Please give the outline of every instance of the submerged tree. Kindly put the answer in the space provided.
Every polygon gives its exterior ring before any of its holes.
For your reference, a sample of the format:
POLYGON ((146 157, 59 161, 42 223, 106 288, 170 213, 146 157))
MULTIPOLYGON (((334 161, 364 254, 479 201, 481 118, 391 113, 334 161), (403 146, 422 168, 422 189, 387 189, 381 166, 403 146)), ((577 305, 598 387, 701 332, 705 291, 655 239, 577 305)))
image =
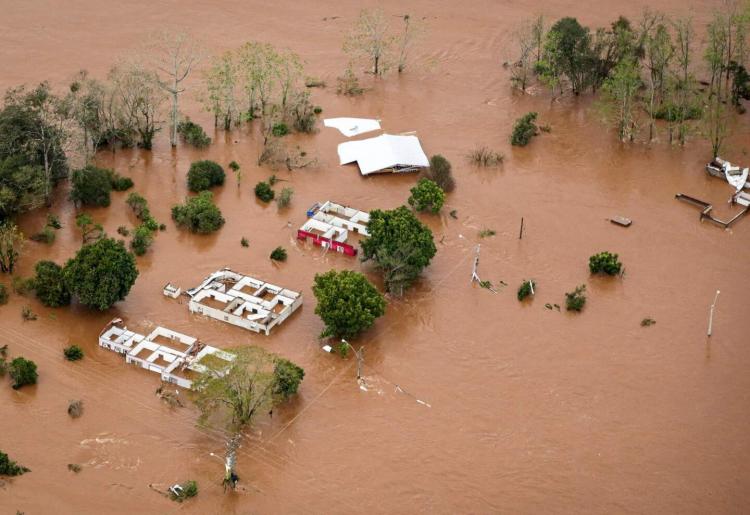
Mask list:
POLYGON ((24 245, 24 236, 13 222, 6 220, 0 224, 0 272, 7 273, 13 273, 19 256, 24 245))
POLYGON ((185 91, 184 82, 200 59, 201 55, 199 44, 188 34, 184 32, 171 33, 163 31, 156 34, 150 44, 150 51, 153 64, 159 76, 159 85, 171 96, 170 135, 170 142, 173 147, 177 145, 177 127, 179 120, 179 112, 178 105, 179 95, 185 91))
POLYGON ((621 141, 633 141, 636 131, 635 110, 638 91, 642 83, 640 77, 638 62, 636 59, 624 59, 617 64, 612 73, 605 81, 602 89, 604 94, 605 106, 607 113, 618 129, 618 136, 621 141))
POLYGON ((420 222, 408 208, 402 206, 396 209, 388 211, 375 210, 371 212, 368 228, 369 236, 361 241, 363 261, 373 260, 375 264, 383 273, 386 289, 391 293, 398 296, 417 279, 436 253, 436 249, 430 229, 420 222))
POLYGON ((224 485, 233 489, 238 479, 234 469, 242 431, 249 426, 260 416, 272 411, 274 407, 286 401, 296 393, 304 376, 304 371, 293 363, 268 352, 258 347, 243 347, 230 351, 236 358, 228 365, 217 365, 212 362, 205 365, 210 369, 194 381, 192 389, 195 396, 195 402, 200 412, 199 424, 220 429, 227 432, 227 452, 225 466, 224 485))
POLYGON ((221 120, 224 130, 230 130, 233 121, 239 122, 239 103, 238 98, 239 78, 238 67, 234 53, 226 52, 213 59, 209 68, 204 74, 205 90, 204 103, 206 107, 214 116, 214 123, 217 128, 221 120))
POLYGON ((363 59, 372 63, 372 73, 376 76, 382 75, 387 69, 390 63, 392 49, 395 39, 390 33, 389 23, 383 10, 379 8, 373 9, 362 9, 355 25, 345 40, 343 47, 345 52, 355 58, 363 59))
POLYGON ((154 72, 143 67, 139 62, 126 62, 112 68, 109 73, 108 77, 118 97, 120 114, 123 119, 122 123, 138 133, 139 145, 148 150, 152 148, 154 135, 162 128, 161 107, 166 98, 164 90, 160 85, 158 75, 154 72))
POLYGON ((384 314, 386 304, 384 298, 362 273, 346 270, 338 271, 332 270, 326 273, 315 275, 313 291, 317 301, 315 313, 320 316, 326 326, 320 337, 336 337, 348 339, 355 337, 363 331, 371 327, 377 318, 384 314))
POLYGON ((398 39, 399 52, 398 63, 398 72, 401 73, 406 69, 409 53, 415 42, 424 34, 425 28, 422 22, 408 14, 406 14, 401 17, 404 23, 403 31, 398 39))

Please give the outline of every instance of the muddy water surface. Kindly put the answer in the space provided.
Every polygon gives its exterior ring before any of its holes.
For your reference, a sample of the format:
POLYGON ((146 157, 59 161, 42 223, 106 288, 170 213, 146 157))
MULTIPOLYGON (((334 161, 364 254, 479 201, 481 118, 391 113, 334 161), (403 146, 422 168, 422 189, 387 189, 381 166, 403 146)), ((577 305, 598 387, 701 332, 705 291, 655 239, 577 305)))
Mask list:
MULTIPOLYGON (((68 2, 3 2, 0 37, 1 87, 49 79, 59 85, 81 67, 101 76, 117 56, 135 49, 149 31, 170 24, 191 28, 216 52, 255 38, 292 48, 306 58, 309 73, 327 80, 329 88, 312 93, 326 115, 379 117, 389 132, 417 130, 427 153, 443 153, 453 164, 458 185, 441 216, 423 217, 439 241, 438 253, 422 281, 401 300, 390 299, 387 314, 359 341, 366 346, 366 392, 355 381, 355 362, 322 353, 315 336, 322 330, 310 287, 314 274, 333 268, 362 268, 358 261, 295 242, 295 232, 312 202, 333 198, 364 210, 396 207, 405 201, 415 176, 361 178, 354 168, 337 166, 336 145, 345 138, 330 128, 296 142, 321 159, 318 168, 276 173, 296 190, 291 209, 283 212, 255 201, 251 186, 272 172, 255 167, 258 140, 250 129, 213 134, 215 143, 205 151, 169 147, 162 136, 153 152, 124 151, 99 155, 99 162, 131 177, 167 231, 158 234, 151 251, 138 260, 140 276, 127 300, 102 315, 74 307, 54 310, 16 296, 0 310, 0 343, 39 363, 40 384, 17 392, 0 387, 0 447, 33 471, 0 487, 1 512, 55 513, 433 513, 560 512, 668 513, 747 512, 750 501, 748 334, 746 329, 750 220, 741 221, 728 232, 698 221, 698 211, 673 199, 679 191, 714 202, 721 217, 729 216, 728 187, 701 170, 710 148, 697 138, 684 150, 663 144, 623 146, 599 122, 589 99, 567 99, 551 104, 548 97, 513 95, 500 63, 512 56, 510 31, 534 13, 577 16, 586 24, 603 25, 620 13, 636 18, 645 3, 599 2, 588 7, 576 2, 413 2, 408 11, 428 17, 429 34, 415 52, 415 67, 403 76, 390 76, 357 99, 338 98, 330 86, 346 64, 339 45, 360 4, 275 2, 272 10, 258 2, 68 2), (219 484, 223 434, 196 427, 193 408, 170 409, 153 396, 159 379, 96 347, 98 331, 115 315, 140 328, 163 324, 221 347, 255 343, 299 363, 307 371, 299 398, 247 433, 239 460, 242 491, 226 496, 219 484), (189 315, 186 305, 160 295, 167 280, 188 288, 222 265, 304 292, 306 304, 268 338, 189 315), (239 161, 245 173, 240 188, 230 179, 215 195, 228 223, 214 236, 196 236, 180 231, 169 221, 169 207, 186 196, 185 175, 191 160, 239 161), (506 142, 514 118, 533 109, 553 128, 524 149, 510 149, 506 142), (605 248, 619 253, 627 269, 623 279, 589 278, 586 257, 605 248), (200 483, 200 496, 185 505, 174 504, 152 490, 190 477, 200 483), (480 275, 496 284, 507 283, 496 295, 470 284, 471 261, 482 228, 495 229, 497 236, 482 240, 480 275), (506 163, 496 170, 474 169, 464 155, 479 143, 505 151, 506 163), (545 309, 544 303, 563 303, 565 291, 585 282, 590 301, 580 316, 545 309), (533 277, 539 283, 535 300, 522 305, 514 297, 521 280, 533 277), (713 338, 706 339, 707 310, 716 289, 721 290, 713 338), (63 361, 60 350, 71 342, 83 346, 87 357, 77 364, 63 361), (70 399, 84 399, 85 415, 72 421, 64 411, 70 399), (289 261, 277 266, 266 257, 279 244, 289 249, 289 261), (635 220, 629 230, 616 227, 606 219, 619 214, 635 220), (29 305, 40 315, 37 322, 21 322, 21 306, 29 305), (68 462, 84 465, 77 476, 66 469, 68 462), (518 240, 519 218, 526 219, 525 237, 518 240), (639 325, 647 315, 658 322, 648 329, 639 325)), ((29 274, 36 259, 66 260, 81 244, 63 187, 53 208, 65 225, 52 247, 30 242, 20 272, 29 274)), ((111 233, 136 221, 117 192, 110 208, 89 211, 111 233)), ((671 14, 691 14, 701 27, 714 3, 671 1, 657 6, 671 14)), ((748 139, 747 122, 742 121, 730 143, 729 159, 743 161, 748 139)), ((211 121, 187 92, 182 110, 208 127, 211 121)), ((23 218, 22 229, 31 234, 43 226, 44 212, 23 218)), ((384 2, 389 14, 403 14, 401 3, 384 2)))

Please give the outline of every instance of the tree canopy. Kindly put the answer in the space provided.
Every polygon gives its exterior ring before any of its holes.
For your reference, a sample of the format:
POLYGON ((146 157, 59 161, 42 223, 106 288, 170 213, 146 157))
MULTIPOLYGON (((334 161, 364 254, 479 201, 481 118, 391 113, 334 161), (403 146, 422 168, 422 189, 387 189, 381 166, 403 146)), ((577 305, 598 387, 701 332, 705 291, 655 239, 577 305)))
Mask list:
POLYGON ((375 210, 371 212, 368 227, 369 236, 361 241, 363 261, 373 260, 376 266, 383 272, 386 288, 390 292, 397 295, 403 294, 403 290, 412 284, 435 255, 436 249, 430 229, 420 222, 408 208, 402 206, 396 209, 387 211, 375 210))
POLYGON ((185 204, 173 206, 172 211, 172 217, 177 224, 187 228, 191 231, 204 234, 213 232, 221 228, 225 222, 220 210, 213 202, 213 194, 209 191, 203 191, 196 196, 187 199, 185 204))
POLYGON ((114 176, 114 172, 110 169, 100 168, 90 165, 80 169, 78 169, 73 172, 71 179, 72 188, 70 194, 71 200, 77 204, 106 207, 110 205, 110 194, 112 190, 112 184, 114 176))
POLYGON ((187 180, 189 189, 194 192, 198 192, 206 190, 218 185, 223 185, 225 180, 225 173, 222 167, 216 162, 208 160, 200 160, 192 163, 188 172, 187 180))
POLYGON ((323 274, 316 274, 313 287, 313 292, 317 300, 315 312, 324 322, 325 328, 321 335, 323 337, 333 336, 343 338, 353 338, 363 331, 371 327, 377 318, 384 314, 386 303, 383 297, 364 275, 357 272, 346 270, 340 271, 332 270, 323 274))
POLYGON ((418 212, 428 211, 436 215, 443 206, 445 198, 445 192, 433 181, 426 178, 421 178, 415 187, 410 190, 411 195, 408 199, 408 204, 412 206, 418 212))
POLYGON ((35 266, 35 277, 33 283, 36 296, 45 306, 52 307, 58 307, 68 305, 71 299, 70 292, 64 280, 63 268, 57 264, 51 261, 39 261, 35 266))
POLYGON ((18 389, 26 385, 31 385, 36 384, 38 376, 37 369, 37 365, 32 361, 22 357, 18 357, 13 359, 8 366, 8 372, 10 377, 13 381, 12 385, 13 389, 18 389))
POLYGON ((65 282, 69 290, 81 304, 91 308, 103 311, 109 308, 116 302, 124 299, 128 294, 138 275, 135 259, 132 253, 128 252, 123 242, 108 238, 103 238, 80 249, 74 258, 68 261, 63 271, 65 282))

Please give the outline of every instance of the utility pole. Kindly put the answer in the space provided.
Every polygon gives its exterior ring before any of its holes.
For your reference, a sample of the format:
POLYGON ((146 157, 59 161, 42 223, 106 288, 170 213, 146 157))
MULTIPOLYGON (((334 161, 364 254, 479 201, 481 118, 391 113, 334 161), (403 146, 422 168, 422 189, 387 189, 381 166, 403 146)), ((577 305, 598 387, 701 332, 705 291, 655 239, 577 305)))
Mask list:
POLYGON ((524 219, 525 218, 521 217, 521 222, 519 234, 519 240, 522 239, 524 227, 524 219))
POLYGON ((714 300, 710 308, 709 322, 708 326, 707 337, 711 337, 712 333, 712 329, 714 310, 721 290, 717 290, 715 296, 714 300))
POLYGON ((476 249, 476 254, 474 260, 472 274, 471 279, 471 283, 475 282, 482 282, 478 274, 479 255, 480 255, 481 244, 477 244, 476 249))
MULTIPOLYGON (((358 381, 362 378, 362 373, 364 361, 364 347, 360 346, 359 350, 355 350, 354 354, 357 360, 357 370, 356 377, 358 381)), ((353 346, 347 341, 343 338, 340 342, 353 350, 353 346)))

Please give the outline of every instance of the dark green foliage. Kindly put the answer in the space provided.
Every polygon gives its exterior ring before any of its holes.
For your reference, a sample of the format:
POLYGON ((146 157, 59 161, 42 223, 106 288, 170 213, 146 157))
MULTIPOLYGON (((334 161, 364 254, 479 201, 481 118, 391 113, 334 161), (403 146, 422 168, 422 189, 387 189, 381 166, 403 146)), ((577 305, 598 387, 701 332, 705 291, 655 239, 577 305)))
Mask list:
POLYGON ((547 34, 547 40, 545 44, 545 61, 540 64, 550 66, 568 79, 576 95, 582 93, 589 84, 591 78, 593 59, 593 54, 591 48, 591 39, 588 28, 581 26, 576 18, 566 17, 559 20, 552 26, 547 34))
POLYGON ((445 197, 445 193, 436 183, 429 179, 425 178, 421 178, 418 182, 416 186, 411 189, 411 195, 408 200, 409 205, 419 212, 428 211, 434 214, 438 213, 444 204, 445 197))
POLYGON ((315 106, 313 110, 314 114, 318 115, 322 113, 323 111, 322 107, 318 106, 315 106))
POLYGON ((187 199, 185 204, 172 207, 172 217, 177 225, 185 227, 191 231, 204 234, 213 232, 221 228, 225 222, 220 210, 213 202, 213 196, 211 192, 207 191, 203 191, 196 196, 187 199))
POLYGON ((70 346, 63 349, 63 353, 66 360, 71 361, 76 361, 82 359, 84 356, 84 352, 79 346, 75 345, 70 346))
POLYGON ((35 270, 34 287, 36 296, 42 304, 48 307, 57 307, 69 305, 71 300, 71 295, 65 282, 64 277, 63 268, 52 261, 40 261, 35 266, 35 270))
POLYGON ((237 172, 240 168, 240 165, 234 160, 230 162, 228 166, 233 172, 237 172))
POLYGON ((0 450, 0 475, 7 476, 18 476, 30 471, 31 470, 18 464, 14 461, 10 460, 8 455, 0 450))
POLYGON ((45 202, 45 194, 48 184, 42 167, 26 164, 22 156, 11 156, 0 160, 0 220, 43 206, 45 202))
POLYGON ((8 374, 13 381, 12 385, 13 389, 18 389, 26 385, 31 385, 36 384, 38 378, 37 367, 35 363, 22 357, 18 357, 13 359, 8 366, 8 374))
POLYGON ((703 111, 701 107, 697 105, 686 105, 683 113, 679 105, 667 102, 665 102, 654 111, 654 118, 674 122, 684 120, 697 120, 701 118, 703 114, 703 111))
POLYGON ((517 297, 519 301, 522 301, 532 294, 532 286, 536 292, 536 283, 533 279, 531 280, 524 280, 520 286, 517 292, 517 297))
POLYGON ((254 191, 257 198, 264 202, 269 202, 274 199, 275 193, 269 184, 262 181, 256 184, 254 191))
POLYGON ((297 393, 299 386, 304 377, 305 373, 303 369, 287 359, 278 358, 275 364, 274 371, 274 393, 280 401, 285 401, 297 393))
POLYGON ((41 231, 31 236, 30 239, 37 242, 48 244, 52 244, 56 239, 56 235, 53 229, 49 226, 45 226, 41 231))
POLYGON ((189 170, 187 178, 188 182, 188 187, 191 191, 196 192, 207 190, 214 186, 223 185, 225 180, 225 173, 223 169, 218 163, 208 160, 203 160, 192 163, 189 170))
POLYGON ((8 302, 9 296, 6 286, 4 284, 0 284, 0 305, 4 305, 8 302))
POLYGON ((276 137, 281 137, 289 134, 290 132, 289 127, 285 123, 281 122, 273 125, 272 130, 272 135, 276 137))
POLYGON ((731 61, 729 67, 728 73, 732 78, 731 97, 733 105, 740 106, 741 104, 740 100, 750 100, 750 76, 744 66, 734 61, 731 61))
POLYGON ((110 205, 110 193, 112 189, 112 170, 97 167, 90 165, 80 169, 73 171, 71 178, 71 191, 70 196, 71 200, 77 204, 92 206, 100 206, 105 207, 110 205))
POLYGON ((537 116, 537 112, 530 112, 516 120, 513 129, 510 140, 511 144, 515 146, 524 146, 528 144, 534 136, 538 134, 537 127, 535 123, 537 116))
POLYGON ((569 292, 565 293, 566 299, 566 310, 571 311, 580 312, 583 308, 586 302, 586 295, 585 297, 586 285, 578 285, 573 292, 569 292))
POLYGON ((433 181, 445 192, 451 192, 455 187, 455 181, 452 175, 452 168, 450 162, 440 154, 430 157, 430 166, 426 174, 429 179, 433 181))
POLYGON ((240 242, 242 247, 249 247, 249 242, 247 238, 243 237, 242 237, 240 242))
POLYGON ((618 260, 618 255, 605 251, 591 256, 589 260, 589 267, 592 274, 601 273, 609 275, 615 275, 620 273, 622 265, 618 260))
POLYGON ((155 229, 153 229, 149 226, 145 224, 142 224, 135 228, 133 235, 133 238, 130 243, 130 246, 135 255, 140 256, 144 255, 153 242, 153 233, 155 229))
POLYGON ((190 480, 181 484, 177 494, 170 490, 170 498, 175 501, 182 502, 197 495, 198 493, 198 489, 196 481, 190 480))
POLYGON ((317 300, 315 313, 320 316, 325 325, 322 337, 329 337, 352 338, 372 326, 376 318, 384 314, 386 304, 384 298, 362 273, 346 270, 340 271, 332 270, 323 274, 316 274, 313 287, 313 292, 317 300))
POLYGON ((122 176, 116 173, 112 172, 111 177, 111 183, 112 189, 119 192, 128 190, 128 189, 132 188, 134 184, 131 178, 122 176))
POLYGON ((122 300, 126 297, 138 276, 138 272, 133 254, 127 251, 123 242, 119 242, 111 238, 103 238, 92 244, 83 246, 78 252, 74 258, 68 261, 63 271, 66 285, 73 296, 77 298, 80 303, 90 308, 103 311, 109 308, 116 302, 122 300))
POLYGON ((184 140, 189 144, 197 148, 202 148, 208 146, 211 142, 211 138, 207 136, 207 135, 201 126, 193 122, 188 118, 184 118, 186 119, 178 123, 177 127, 177 131, 184 140))
POLYGON ((61 222, 57 216, 51 213, 48 213, 46 219, 46 226, 56 230, 58 230, 62 228, 61 222))
POLYGON ((287 257, 287 252, 283 247, 279 246, 280 247, 277 247, 272 251, 270 255, 270 259, 283 262, 286 261, 287 257))
POLYGON ((400 295, 421 273, 435 255, 436 249, 430 229, 420 222, 408 208, 402 206, 396 209, 388 211, 375 210, 371 212, 368 228, 369 236, 361 241, 364 261, 373 260, 378 268, 383 272, 386 289, 396 295, 400 295))

